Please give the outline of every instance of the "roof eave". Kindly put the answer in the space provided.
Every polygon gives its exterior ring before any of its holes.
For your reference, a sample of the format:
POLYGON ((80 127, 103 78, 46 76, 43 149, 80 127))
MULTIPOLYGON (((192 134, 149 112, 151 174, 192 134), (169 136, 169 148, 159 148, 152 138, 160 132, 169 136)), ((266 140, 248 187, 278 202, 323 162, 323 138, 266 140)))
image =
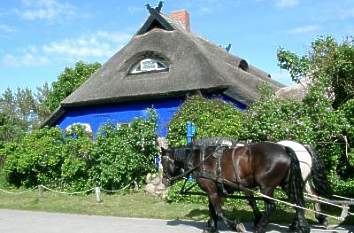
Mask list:
POLYGON ((42 128, 46 126, 54 126, 61 117, 66 113, 65 109, 61 106, 54 110, 53 112, 40 126, 40 128, 42 128))
POLYGON ((90 100, 78 102, 68 103, 62 103, 63 108, 76 107, 93 106, 97 105, 106 104, 118 103, 129 102, 137 101, 137 100, 141 101, 142 99, 147 100, 166 98, 173 97, 182 97, 195 92, 200 91, 203 93, 210 93, 214 91, 220 90, 224 90, 228 87, 226 86, 219 86, 215 87, 205 88, 199 89, 179 90, 163 93, 155 93, 139 95, 120 97, 115 97, 96 100, 90 100))

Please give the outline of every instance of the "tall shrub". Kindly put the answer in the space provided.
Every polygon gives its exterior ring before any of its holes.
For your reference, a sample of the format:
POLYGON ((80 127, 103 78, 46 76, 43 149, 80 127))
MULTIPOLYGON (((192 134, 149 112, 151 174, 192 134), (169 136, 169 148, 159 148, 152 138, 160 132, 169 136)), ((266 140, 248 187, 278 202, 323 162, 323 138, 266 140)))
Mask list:
POLYGON ((39 184, 54 185, 58 185, 60 182, 60 172, 64 157, 62 153, 63 143, 63 137, 60 128, 53 128, 49 129, 45 128, 43 129, 34 131, 28 134, 17 143, 11 143, 5 144, 5 147, 2 151, 5 157, 4 171, 10 183, 19 186, 31 187, 39 184))
POLYGON ((191 121, 196 125, 197 133, 197 138, 205 137, 220 136, 228 137, 236 139, 240 139, 243 134, 243 113, 234 106, 219 99, 207 99, 201 96, 192 96, 187 99, 172 119, 169 125, 169 130, 167 138, 169 142, 169 144, 173 146, 186 144, 186 125, 187 121, 191 121))
POLYGON ((135 182, 142 183, 147 173, 155 171, 154 159, 157 154, 156 141, 156 122, 157 114, 152 110, 150 110, 148 118, 146 120, 142 119, 136 119, 128 125, 122 125, 118 127, 111 124, 109 124, 102 128, 97 138, 97 142, 92 151, 92 155, 96 163, 95 167, 92 173, 92 178, 96 184, 107 189, 120 189, 135 182))

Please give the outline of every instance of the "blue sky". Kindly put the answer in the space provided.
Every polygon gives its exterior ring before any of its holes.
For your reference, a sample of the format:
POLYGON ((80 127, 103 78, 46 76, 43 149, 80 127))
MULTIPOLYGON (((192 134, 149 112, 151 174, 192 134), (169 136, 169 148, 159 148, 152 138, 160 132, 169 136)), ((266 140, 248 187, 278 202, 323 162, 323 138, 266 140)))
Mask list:
MULTIPOLYGON (((145 4, 157 5, 158 0, 132 0, 128 1, 108 0, 94 1, 76 0, 0 0, 0 94, 8 87, 12 89, 28 87, 34 89, 46 82, 50 83, 56 80, 58 75, 68 66, 72 66, 78 61, 93 62, 97 61, 103 63, 116 52, 124 46, 144 22, 148 15, 145 4)), ((277 67, 276 52, 280 46, 303 55, 309 48, 311 41, 322 35, 331 35, 341 42, 346 36, 354 35, 354 0, 165 0, 161 11, 168 14, 175 10, 187 9, 191 16, 191 31, 217 44, 225 46, 232 43, 231 53, 242 57, 252 64, 272 74, 273 78, 287 85, 291 83, 288 73, 277 67)))

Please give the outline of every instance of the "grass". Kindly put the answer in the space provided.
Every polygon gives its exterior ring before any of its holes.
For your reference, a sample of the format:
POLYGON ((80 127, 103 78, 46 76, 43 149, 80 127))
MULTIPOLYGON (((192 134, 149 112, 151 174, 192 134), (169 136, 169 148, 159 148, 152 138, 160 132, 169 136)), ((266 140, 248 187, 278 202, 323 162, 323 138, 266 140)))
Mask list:
MULTIPOLYGON (((0 192, 0 208, 5 209, 15 209, 41 211, 66 213, 70 213, 94 215, 102 215, 126 217, 169 219, 178 219, 200 221, 205 221, 208 217, 208 210, 207 205, 203 204, 168 203, 158 198, 139 192, 132 192, 128 194, 116 194, 114 195, 102 194, 102 203, 96 203, 94 194, 82 195, 70 195, 58 194, 50 192, 44 192, 43 197, 39 197, 36 190, 17 195, 0 192)), ((225 205, 225 215, 231 218, 240 217, 242 221, 253 222, 253 216, 249 207, 245 204, 241 206, 236 206, 228 204, 225 205)), ((278 208, 272 217, 270 221, 281 223, 290 223, 293 217, 293 210, 286 208, 278 208)), ((310 223, 316 223, 312 213, 307 213, 306 216, 310 223)), ((346 220, 345 224, 354 224, 354 218, 351 217, 346 220)), ((336 222, 331 220, 331 224, 336 222)))

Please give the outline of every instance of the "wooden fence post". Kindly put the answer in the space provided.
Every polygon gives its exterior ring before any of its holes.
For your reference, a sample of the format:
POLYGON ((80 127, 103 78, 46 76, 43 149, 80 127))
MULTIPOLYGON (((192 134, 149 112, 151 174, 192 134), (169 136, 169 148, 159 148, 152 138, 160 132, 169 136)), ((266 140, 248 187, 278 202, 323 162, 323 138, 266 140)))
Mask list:
POLYGON ((43 197, 43 195, 44 189, 42 185, 38 185, 38 191, 39 197, 43 197))
POLYGON ((101 195, 100 187, 95 187, 96 202, 99 203, 101 203, 102 202, 101 195))

